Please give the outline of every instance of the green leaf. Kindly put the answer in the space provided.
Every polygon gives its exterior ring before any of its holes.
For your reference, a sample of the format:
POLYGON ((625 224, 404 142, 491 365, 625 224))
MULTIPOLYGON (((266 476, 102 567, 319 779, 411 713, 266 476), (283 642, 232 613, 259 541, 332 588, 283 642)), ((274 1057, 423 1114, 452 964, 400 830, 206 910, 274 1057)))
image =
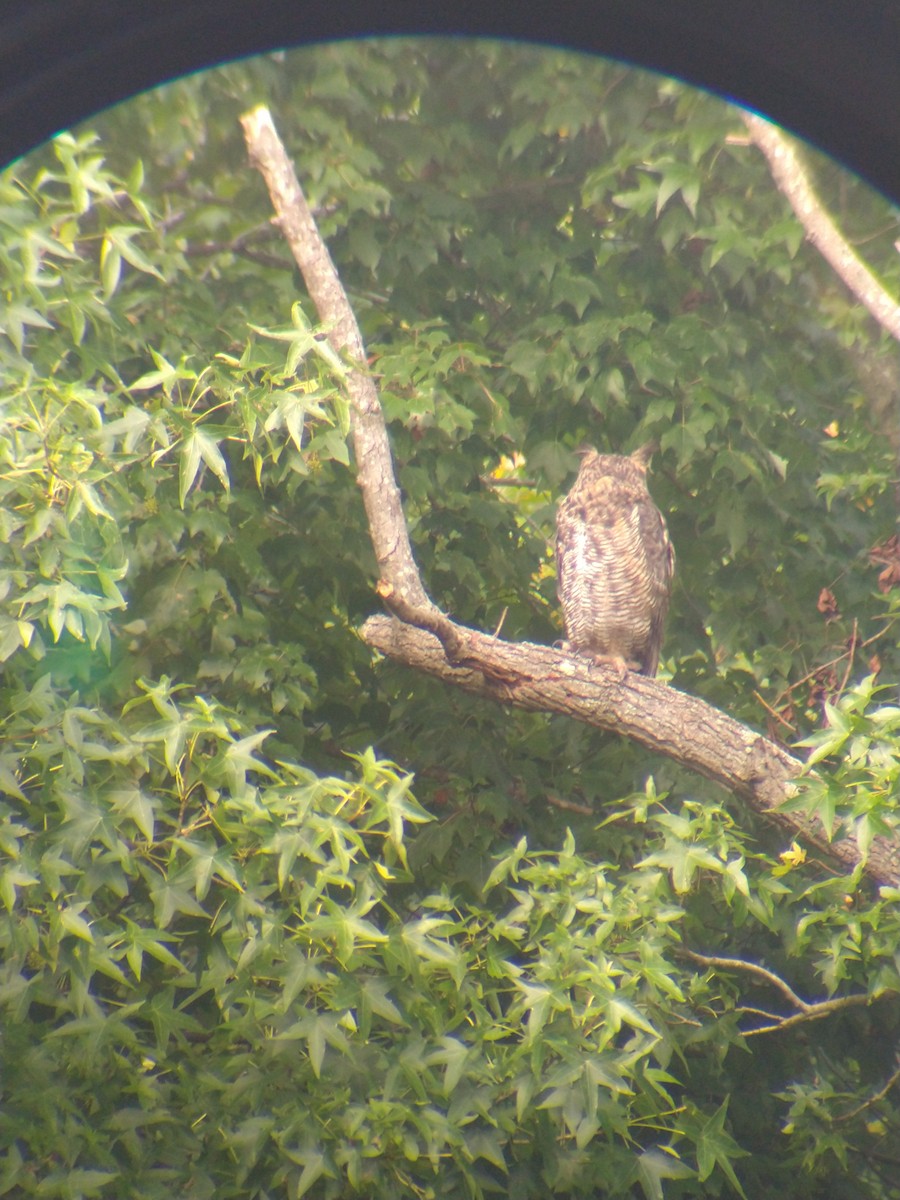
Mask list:
POLYGON ((642 1152, 638 1159, 638 1179, 647 1200, 663 1200, 664 1194, 663 1181, 667 1179, 686 1179, 694 1177, 695 1173, 670 1150, 657 1148, 652 1148, 642 1152))
POLYGON ((104 246, 111 245, 122 258, 138 270, 155 277, 161 282, 165 282, 164 277, 154 264, 135 246, 133 239, 137 236, 146 235, 146 231, 139 226, 111 226, 106 231, 104 246))
POLYGON ((27 798, 25 794, 22 790, 12 770, 4 763, 0 760, 0 790, 6 795, 10 796, 27 803, 27 798))
POLYGON ((300 1200, 319 1179, 327 1173, 326 1157, 318 1151, 310 1151, 305 1154, 303 1160, 303 1170, 296 1184, 294 1195, 300 1200))
POLYGON ((444 1065, 443 1091, 446 1096, 451 1096, 455 1090, 462 1076, 469 1052, 468 1047, 456 1038, 444 1037, 440 1039, 442 1049, 433 1054, 431 1060, 435 1065, 444 1065))
POLYGON ((90 943, 94 943, 94 937, 89 924, 78 912, 71 908, 66 908, 59 911, 59 920, 62 927, 68 932, 73 934, 78 938, 90 943))
POLYGON ((614 998, 605 1002, 603 1006, 613 1032, 618 1032, 623 1022, 644 1032, 657 1036, 656 1032, 651 1023, 642 1016, 632 1004, 619 998, 614 998))
POLYGON ((728 1105, 727 1099, 704 1124, 697 1141, 698 1180, 703 1183, 709 1177, 717 1166, 723 1171, 732 1187, 743 1198, 745 1194, 734 1172, 732 1163, 735 1159, 746 1156, 747 1152, 741 1149, 730 1134, 724 1128, 728 1105))
POLYGON ((100 263, 102 280, 105 298, 108 300, 116 290, 121 276, 122 256, 118 248, 108 237, 104 237, 101 247, 100 263))
POLYGON ((509 878, 518 879, 517 870, 527 853, 527 839, 523 836, 518 842, 513 852, 500 859, 493 868, 483 886, 485 894, 509 878))
POLYGON ((184 507, 185 500, 194 483, 201 464, 201 443, 196 429, 186 438, 181 450, 179 465, 179 506, 184 507))
POLYGON ((407 1024, 400 1010, 387 994, 389 986, 388 981, 373 977, 364 980, 360 986, 363 1005, 377 1015, 394 1024, 401 1025, 407 1024))
POLYGON ((204 462, 217 477, 225 490, 228 491, 230 487, 227 465, 217 442, 201 429, 195 429, 192 436, 196 441, 200 456, 204 462))
POLYGON ((155 807, 151 798, 147 796, 138 788, 129 788, 113 791, 109 797, 114 811, 118 812, 132 819, 137 827, 148 842, 152 842, 154 838, 155 824, 155 807))

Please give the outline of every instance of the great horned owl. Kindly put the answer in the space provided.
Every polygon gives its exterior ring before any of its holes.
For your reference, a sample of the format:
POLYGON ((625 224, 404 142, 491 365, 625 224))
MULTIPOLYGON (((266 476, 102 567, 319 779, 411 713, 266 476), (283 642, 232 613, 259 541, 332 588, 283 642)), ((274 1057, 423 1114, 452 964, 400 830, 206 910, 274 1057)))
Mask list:
POLYGON ((582 451, 582 462, 576 481, 558 509, 556 547, 558 587, 566 633, 565 649, 652 677, 656 674, 671 586, 675 558, 663 516, 656 507, 647 489, 646 474, 654 446, 651 442, 628 456, 601 454, 591 448, 582 451))

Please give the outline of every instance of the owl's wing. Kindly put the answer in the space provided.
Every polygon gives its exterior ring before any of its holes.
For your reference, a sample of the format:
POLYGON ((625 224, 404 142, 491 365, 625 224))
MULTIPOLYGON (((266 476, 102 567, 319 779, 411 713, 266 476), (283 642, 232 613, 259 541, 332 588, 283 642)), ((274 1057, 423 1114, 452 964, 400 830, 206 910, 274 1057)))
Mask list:
POLYGON ((571 594, 570 572, 574 571, 577 520, 570 500, 566 497, 560 504, 557 514, 555 552, 557 575, 557 595, 562 608, 564 623, 568 624, 567 608, 568 598, 571 594))
POLYGON ((651 628, 640 673, 650 677, 656 676, 663 638, 665 621, 669 605, 675 562, 675 554, 663 516, 650 500, 639 505, 639 517, 642 543, 645 557, 645 567, 654 599, 651 615, 651 628))

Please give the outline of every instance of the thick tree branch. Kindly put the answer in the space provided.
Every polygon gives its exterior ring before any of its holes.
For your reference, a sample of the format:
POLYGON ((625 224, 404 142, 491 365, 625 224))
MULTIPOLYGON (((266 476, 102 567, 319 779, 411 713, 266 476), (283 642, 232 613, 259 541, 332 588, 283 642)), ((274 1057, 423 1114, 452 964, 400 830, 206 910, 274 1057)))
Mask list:
POLYGON ((808 174, 791 142, 778 127, 758 116, 745 112, 741 114, 751 138, 767 159, 774 180, 791 205, 810 240, 857 299, 886 331, 900 342, 900 308, 843 237, 825 210, 810 182, 808 174))
MULTIPOLYGON (((440 642, 424 630, 379 615, 367 619, 360 631, 364 640, 383 654, 465 690, 516 707, 565 715, 602 730, 618 733, 701 774, 743 797, 753 809, 794 837, 801 837, 851 871, 861 861, 857 847, 851 839, 830 843, 820 827, 794 812, 779 810, 778 806, 797 790, 793 781, 803 772, 803 763, 773 742, 700 699, 630 671, 621 681, 617 672, 553 648, 529 643, 508 643, 472 630, 460 630, 460 643, 466 651, 455 663, 449 660, 440 642)), ((900 884, 900 845, 889 839, 874 839, 865 868, 878 883, 900 884)))
POLYGON ((267 108, 260 106, 240 117, 250 157, 265 179, 280 228, 299 267, 320 319, 328 330, 328 340, 336 352, 352 363, 345 382, 351 403, 351 426, 357 465, 357 478, 363 497, 372 540, 382 576, 378 589, 388 603, 394 601, 432 625, 440 626, 442 616, 425 593, 411 549, 394 472, 389 442, 376 387, 365 366, 365 351, 358 325, 329 253, 320 236, 304 194, 267 108))
MULTIPOLYGON (((517 707, 564 714, 605 730, 618 732, 701 773, 747 798, 754 808, 794 836, 801 835, 851 869, 860 863, 858 849, 847 840, 833 846, 802 817, 776 807, 794 791, 791 780, 801 773, 803 764, 777 745, 700 700, 630 672, 621 680, 618 673, 545 646, 508 643, 453 623, 427 596, 414 560, 394 472, 386 428, 376 389, 365 367, 365 351, 356 319, 267 109, 259 107, 241 118, 251 159, 265 178, 275 212, 333 348, 351 363, 346 382, 352 413, 351 428, 359 482, 381 575, 376 590, 398 619, 372 617, 361 628, 362 639, 380 652, 462 688, 517 707)), ((900 884, 900 844, 878 842, 870 850, 866 868, 877 881, 900 884)))

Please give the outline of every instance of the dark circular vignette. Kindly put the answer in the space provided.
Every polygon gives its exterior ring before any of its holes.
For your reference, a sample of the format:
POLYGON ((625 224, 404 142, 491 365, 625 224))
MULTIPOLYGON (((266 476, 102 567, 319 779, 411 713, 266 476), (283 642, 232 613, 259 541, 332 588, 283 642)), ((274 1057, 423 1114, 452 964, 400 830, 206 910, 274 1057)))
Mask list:
POLYGON ((613 57, 684 79, 761 112, 813 142, 895 199, 900 197, 900 7, 892 0, 559 0, 555 5, 529 6, 518 0, 457 0, 451 3, 422 0, 308 0, 61 0, 0 0, 0 165, 12 161, 56 133, 136 93, 188 73, 263 52, 322 41, 373 35, 464 35, 529 40, 613 57))

